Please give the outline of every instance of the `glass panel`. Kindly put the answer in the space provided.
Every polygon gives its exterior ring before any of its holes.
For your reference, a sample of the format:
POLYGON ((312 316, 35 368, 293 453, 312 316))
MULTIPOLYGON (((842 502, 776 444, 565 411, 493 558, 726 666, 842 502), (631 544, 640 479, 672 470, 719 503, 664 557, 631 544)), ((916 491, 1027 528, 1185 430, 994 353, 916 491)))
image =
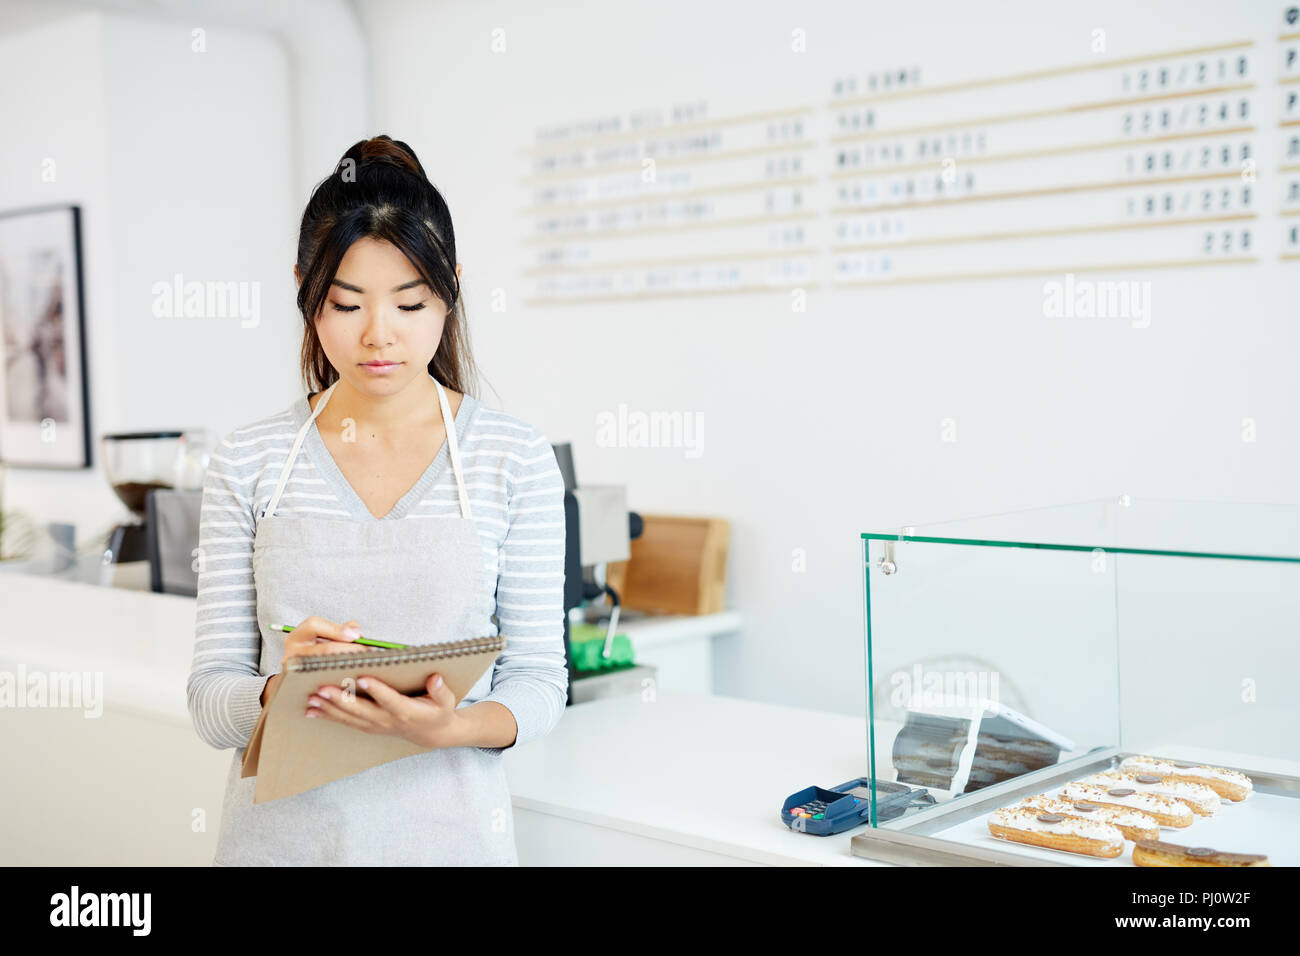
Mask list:
POLYGON ((1300 776, 1300 735, 1296 720, 1294 682, 1300 671, 1300 643, 1295 634, 1300 616, 1300 565, 1124 554, 1115 556, 1118 564, 1123 746, 1128 751, 1158 754, 1180 760, 1300 776))
POLYGON ((1002 542, 1200 555, 1223 555, 1255 559, 1278 559, 1300 563, 1300 506, 1277 504, 1208 502, 1126 497, 1118 499, 1101 499, 1048 508, 1040 508, 868 533, 868 537, 916 538, 974 543, 1002 542))
POLYGON ((869 714, 868 761, 875 792, 873 825, 905 822, 960 796, 1087 752, 1119 745, 1118 651, 1116 633, 1115 564, 1109 555, 1085 551, 866 540, 866 621, 869 714), (906 784, 912 794, 884 784, 906 784))

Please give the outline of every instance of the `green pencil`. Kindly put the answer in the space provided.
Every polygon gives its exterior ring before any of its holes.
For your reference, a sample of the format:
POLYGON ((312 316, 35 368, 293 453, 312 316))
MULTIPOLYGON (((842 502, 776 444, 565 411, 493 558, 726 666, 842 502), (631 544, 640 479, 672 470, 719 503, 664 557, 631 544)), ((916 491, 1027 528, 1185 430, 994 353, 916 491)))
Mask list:
MULTIPOLYGON (((353 643, 384 648, 405 648, 410 645, 375 640, 362 637, 358 637, 353 643)), ((270 630, 282 631, 287 633, 291 632, 295 629, 290 626, 275 624, 268 625, 270 630)))

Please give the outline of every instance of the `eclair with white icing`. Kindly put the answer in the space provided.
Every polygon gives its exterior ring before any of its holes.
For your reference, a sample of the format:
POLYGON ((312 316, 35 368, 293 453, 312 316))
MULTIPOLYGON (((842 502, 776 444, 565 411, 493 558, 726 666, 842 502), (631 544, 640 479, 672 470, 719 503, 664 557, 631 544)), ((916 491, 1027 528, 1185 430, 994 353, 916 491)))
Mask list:
POLYGON ((1127 840, 1156 840, 1159 836, 1159 824, 1151 815, 1140 810, 1105 806, 1084 801, 1077 803, 1043 794, 1025 798, 1018 806, 1034 808, 1044 812, 1082 819, 1100 820, 1119 829, 1127 840))
POLYGON ((1119 829, 1099 820, 1082 819, 1046 812, 1032 807, 1015 806, 998 809, 988 818, 988 828, 994 837, 1019 843, 1109 859, 1118 856, 1123 852, 1124 838, 1119 829))
POLYGON ((1131 787, 1108 787, 1082 782, 1073 782, 1066 785, 1063 791, 1065 798, 1076 804, 1080 801, 1108 806, 1140 810, 1154 818, 1159 825, 1177 828, 1189 827, 1196 816, 1188 805, 1174 798, 1152 792, 1139 792, 1131 787))
POLYGON ((1220 804, 1218 794, 1209 787, 1153 773, 1115 772, 1102 772, 1086 778, 1081 782, 1112 788, 1132 788, 1140 792, 1150 792, 1172 797, 1188 805, 1199 816, 1213 816, 1220 804))
POLYGON ((1126 758, 1120 764, 1121 771, 1129 772, 1158 774, 1186 782, 1206 786, 1212 789, 1222 798, 1235 802, 1246 799, 1253 791, 1253 783, 1249 777, 1237 771, 1212 766, 1165 760, 1147 756, 1134 755, 1126 758))

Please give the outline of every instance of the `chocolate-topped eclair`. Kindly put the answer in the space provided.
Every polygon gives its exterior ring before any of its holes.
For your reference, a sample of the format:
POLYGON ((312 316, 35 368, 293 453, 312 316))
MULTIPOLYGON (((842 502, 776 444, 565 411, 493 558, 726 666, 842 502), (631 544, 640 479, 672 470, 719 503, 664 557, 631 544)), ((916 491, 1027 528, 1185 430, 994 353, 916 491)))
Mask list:
POLYGON ((1188 847, 1155 840, 1140 840, 1135 842, 1132 858, 1135 865, 1147 867, 1193 867, 1272 866, 1266 855, 1225 852, 1207 847, 1188 847))

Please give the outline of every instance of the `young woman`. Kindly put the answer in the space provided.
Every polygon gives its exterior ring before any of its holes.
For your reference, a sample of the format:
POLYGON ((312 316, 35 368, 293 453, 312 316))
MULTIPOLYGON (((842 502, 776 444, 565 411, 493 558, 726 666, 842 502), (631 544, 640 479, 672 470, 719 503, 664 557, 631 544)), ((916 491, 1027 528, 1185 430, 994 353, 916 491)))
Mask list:
POLYGON ((309 393, 281 412, 225 435, 206 474, 202 501, 195 654, 187 689, 190 712, 201 739, 216 748, 236 747, 228 772, 216 865, 517 864, 510 799, 500 753, 549 732, 564 712, 567 694, 562 602, 564 551, 563 483, 551 446, 537 428, 475 400, 453 229, 447 206, 407 144, 382 136, 355 144, 314 192, 302 218, 295 273, 305 329, 300 364, 309 393), (413 645, 499 634, 507 636, 506 649, 459 705, 437 675, 431 676, 425 696, 405 697, 371 676, 347 698, 338 686, 323 686, 301 704, 306 714, 346 725, 359 734, 395 734, 437 749, 375 767, 291 797, 253 805, 255 778, 240 778, 242 756, 263 705, 275 694, 288 656, 361 651, 357 635, 413 645), (292 634, 269 630, 273 622, 294 625, 292 634))

